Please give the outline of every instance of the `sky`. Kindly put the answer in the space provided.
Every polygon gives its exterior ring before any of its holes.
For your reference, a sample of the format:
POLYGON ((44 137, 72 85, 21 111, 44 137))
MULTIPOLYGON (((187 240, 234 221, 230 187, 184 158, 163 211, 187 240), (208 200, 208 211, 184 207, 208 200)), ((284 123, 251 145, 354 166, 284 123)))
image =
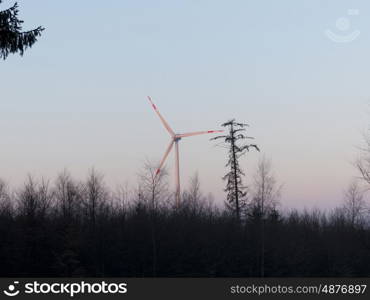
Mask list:
MULTIPOLYGON (((114 186, 127 182, 135 187, 138 173, 147 159, 156 162, 160 160, 169 142, 169 137, 149 105, 146 96, 151 96, 163 115, 176 132, 221 129, 220 124, 232 118, 249 124, 248 133, 262 149, 261 153, 250 152, 241 162, 249 184, 259 158, 263 155, 271 159, 276 180, 283 185, 281 202, 284 207, 301 208, 330 208, 339 205, 348 184, 357 173, 352 164, 370 124, 369 58, 370 38, 370 3, 366 1, 315 0, 247 1, 188 0, 144 1, 71 1, 19 0, 20 16, 24 21, 24 31, 42 24, 46 29, 38 43, 23 56, 13 55, 0 63, 0 150, 0 176, 13 186, 22 184, 28 174, 51 179, 66 167, 76 179, 84 179, 92 166, 104 174, 107 185, 114 186)), ((225 200, 223 176, 225 172, 226 152, 208 139, 212 136, 199 136, 181 140, 180 145, 180 164, 182 187, 186 187, 190 177, 198 171, 204 193, 212 193, 218 202, 225 200)), ((173 189, 174 153, 166 161, 173 189)), ((0 8, 10 5, 13 1, 4 1, 0 8)))

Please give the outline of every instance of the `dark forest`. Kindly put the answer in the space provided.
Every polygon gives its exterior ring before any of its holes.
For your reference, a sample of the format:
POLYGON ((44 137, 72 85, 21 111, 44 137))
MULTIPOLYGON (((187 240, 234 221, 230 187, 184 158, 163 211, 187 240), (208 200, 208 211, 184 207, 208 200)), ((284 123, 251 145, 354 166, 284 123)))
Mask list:
MULTIPOLYGON (((76 277, 80 276, 165 277, 238 277, 257 276, 276 277, 293 276, 370 276, 370 231, 366 218, 360 216, 358 209, 355 215, 344 206, 326 213, 316 210, 299 212, 295 211, 281 212, 278 205, 265 205, 266 209, 262 211, 258 201, 249 201, 239 221, 229 210, 217 208, 210 199, 202 195, 197 175, 193 179, 188 190, 183 192, 180 207, 174 207, 173 195, 166 193, 165 172, 159 181, 150 183, 151 169, 141 177, 140 187, 131 192, 122 187, 113 192, 106 187, 103 177, 93 169, 84 182, 77 182, 64 170, 52 184, 42 180, 38 181, 30 176, 22 188, 12 192, 2 181, 0 188, 0 276, 23 277, 31 276, 44 277, 53 276, 76 277)), ((350 189, 348 195, 353 195, 355 190, 350 189)))

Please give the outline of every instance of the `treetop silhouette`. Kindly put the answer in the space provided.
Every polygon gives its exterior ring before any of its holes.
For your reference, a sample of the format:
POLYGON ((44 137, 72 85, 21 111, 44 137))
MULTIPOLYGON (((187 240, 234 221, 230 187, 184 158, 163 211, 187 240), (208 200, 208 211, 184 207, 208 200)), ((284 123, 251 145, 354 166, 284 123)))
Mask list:
MULTIPOLYGON (((15 2, 14 5, 7 9, 0 12, 0 58, 5 60, 8 56, 10 54, 18 53, 22 56, 24 54, 25 50, 33 46, 33 45, 37 40, 44 28, 40 26, 35 29, 28 31, 22 31, 22 25, 23 21, 18 18, 19 11, 17 2, 15 2)), ((0 4, 3 2, 0 0, 0 4)))
POLYGON ((229 156, 226 167, 230 167, 230 171, 222 179, 227 181, 225 190, 227 193, 227 200, 226 205, 231 211, 235 212, 237 219, 240 219, 240 211, 246 207, 246 198, 247 194, 246 189, 242 182, 242 178, 245 174, 241 169, 239 163, 239 158, 252 148, 256 149, 257 151, 261 151, 256 144, 252 144, 240 143, 241 140, 250 139, 254 138, 244 135, 245 127, 250 125, 243 123, 239 123, 232 119, 222 124, 223 127, 228 127, 229 133, 226 135, 221 135, 211 139, 214 140, 223 139, 229 150, 229 156))

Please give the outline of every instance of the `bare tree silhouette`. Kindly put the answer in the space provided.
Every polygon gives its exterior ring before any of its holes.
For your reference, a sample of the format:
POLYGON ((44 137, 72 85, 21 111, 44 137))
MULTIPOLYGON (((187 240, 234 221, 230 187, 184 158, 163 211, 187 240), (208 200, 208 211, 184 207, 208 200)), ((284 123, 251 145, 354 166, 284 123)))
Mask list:
POLYGON ((204 210, 211 209, 212 203, 207 202, 207 198, 203 195, 201 188, 201 186, 199 176, 197 171, 190 179, 188 188, 183 192, 182 201, 182 207, 186 209, 192 214, 199 214, 203 212, 204 210))
POLYGON ((271 161, 267 159, 264 155, 258 162, 257 170, 254 175, 253 193, 253 197, 251 202, 249 210, 251 215, 256 218, 259 224, 260 228, 260 239, 261 243, 260 252, 260 276, 264 278, 265 274, 265 224, 267 216, 275 211, 279 199, 282 186, 277 187, 275 178, 272 172, 272 168, 271 161))
POLYGON ((364 198, 364 191, 359 184, 358 180, 353 180, 349 185, 345 192, 344 197, 343 207, 342 207, 346 217, 351 225, 354 226, 358 225, 362 222, 366 212, 367 212, 368 208, 364 198))
POLYGON ((157 166, 149 161, 146 161, 142 170, 139 175, 139 179, 140 193, 139 200, 144 202, 148 209, 157 210, 161 205, 165 205, 169 197, 168 188, 168 173, 166 169, 162 167, 161 172, 157 173, 157 166))

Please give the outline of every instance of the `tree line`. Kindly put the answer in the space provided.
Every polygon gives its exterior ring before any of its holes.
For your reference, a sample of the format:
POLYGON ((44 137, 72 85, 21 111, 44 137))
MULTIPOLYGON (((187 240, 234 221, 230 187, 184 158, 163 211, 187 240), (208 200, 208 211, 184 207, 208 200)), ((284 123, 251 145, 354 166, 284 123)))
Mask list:
POLYGON ((94 277, 233 277, 264 276, 273 277, 296 276, 370 276, 370 227, 369 208, 365 200, 370 175, 370 141, 355 164, 364 185, 358 179, 351 182, 344 194, 344 198, 340 206, 328 212, 316 210, 306 211, 283 211, 280 205, 281 187, 275 178, 270 160, 262 156, 249 184, 243 182, 244 173, 240 159, 251 147, 259 151, 257 144, 246 144, 245 124, 232 120, 222 124, 229 129, 228 133, 212 140, 222 140, 222 145, 228 150, 225 180, 226 199, 223 207, 216 206, 212 197, 203 195, 198 175, 193 176, 187 189, 182 194, 180 203, 175 206, 175 194, 170 192, 166 168, 158 174, 156 165, 147 161, 138 177, 137 187, 133 188, 123 185, 113 190, 106 185, 103 176, 92 169, 84 181, 74 180, 67 170, 60 173, 54 181, 38 180, 30 176, 21 188, 12 190, 0 179, 0 276, 71 277, 75 276, 94 277))
POLYGON ((370 237, 369 220, 364 210, 358 208, 359 193, 356 184, 351 185, 342 206, 326 214, 317 210, 299 212, 295 210, 283 213, 278 202, 279 187, 271 172, 271 165, 267 159, 261 159, 249 191, 250 199, 241 212, 241 218, 237 219, 232 211, 216 206, 210 197, 203 195, 197 174, 193 176, 187 190, 182 193, 180 206, 174 206, 174 194, 169 191, 167 174, 163 171, 160 178, 154 177, 155 168, 148 164, 139 177, 137 188, 132 189, 124 185, 114 190, 107 187, 101 174, 92 169, 84 181, 75 181, 67 171, 60 173, 52 183, 29 177, 23 186, 13 191, 1 180, 0 189, 0 276, 67 276, 193 277, 294 276, 370 276, 370 237))

